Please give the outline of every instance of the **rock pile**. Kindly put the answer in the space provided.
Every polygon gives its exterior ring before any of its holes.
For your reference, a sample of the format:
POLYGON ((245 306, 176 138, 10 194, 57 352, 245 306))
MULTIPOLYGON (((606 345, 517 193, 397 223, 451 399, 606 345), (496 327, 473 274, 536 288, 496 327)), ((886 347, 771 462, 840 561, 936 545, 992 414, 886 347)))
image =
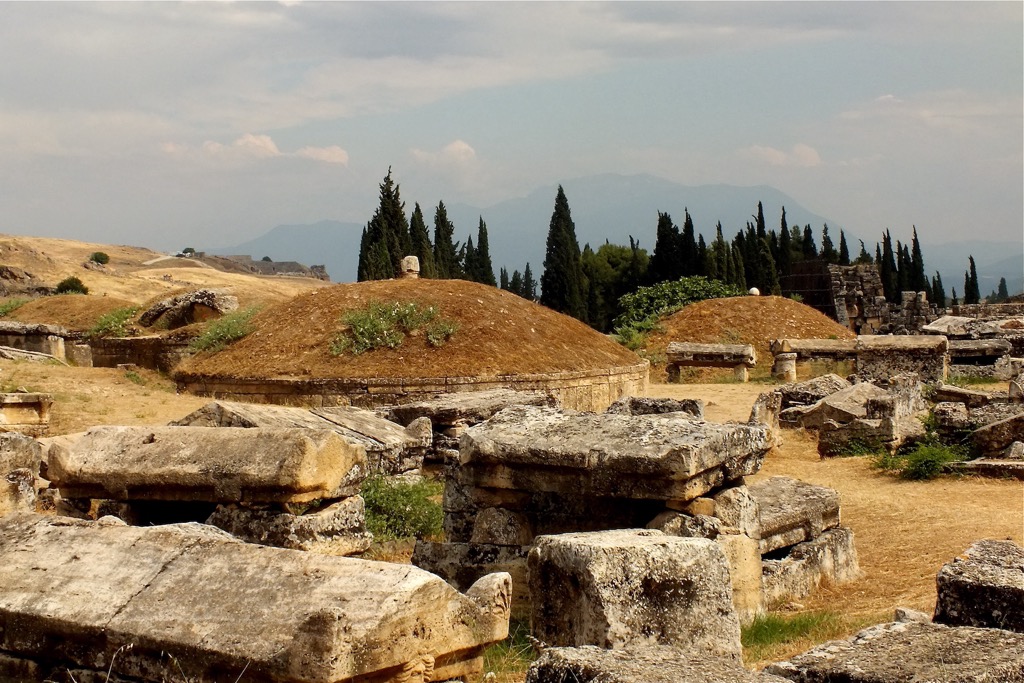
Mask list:
POLYGON ((142 313, 138 322, 147 328, 158 324, 165 329, 172 329, 222 316, 237 309, 239 304, 236 297, 215 290, 201 289, 161 300, 142 313))

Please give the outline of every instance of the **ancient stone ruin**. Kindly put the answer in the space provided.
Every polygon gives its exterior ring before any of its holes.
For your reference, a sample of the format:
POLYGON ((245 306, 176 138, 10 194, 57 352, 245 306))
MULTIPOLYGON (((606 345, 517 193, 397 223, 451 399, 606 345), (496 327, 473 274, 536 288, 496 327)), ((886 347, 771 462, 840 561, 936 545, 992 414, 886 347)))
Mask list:
POLYGON ((48 477, 70 513, 77 510, 81 515, 112 513, 135 525, 187 521, 205 521, 249 542, 340 555, 363 552, 372 540, 364 527, 363 502, 357 491, 367 471, 365 449, 345 441, 329 430, 177 427, 97 427, 70 443, 54 443, 49 452, 48 477))
POLYGON ((201 289, 164 299, 154 304, 140 315, 139 323, 146 327, 158 326, 165 329, 175 329, 182 326, 217 318, 238 308, 238 298, 216 290, 201 289))
POLYGON ((411 566, 325 556, 243 543, 212 527, 192 524, 132 528, 109 516, 95 522, 22 514, 0 518, 0 670, 0 679, 30 683, 85 681, 139 681, 188 680, 289 683, 398 682, 418 683, 481 676, 483 649, 508 635, 510 578, 502 573, 486 576, 462 595, 438 578, 411 566))
POLYGON ((686 342, 670 342, 667 348, 666 370, 669 382, 679 382, 680 370, 685 367, 722 367, 733 368, 735 376, 739 381, 745 382, 748 378, 748 370, 756 367, 756 354, 752 345, 734 344, 706 344, 686 342))

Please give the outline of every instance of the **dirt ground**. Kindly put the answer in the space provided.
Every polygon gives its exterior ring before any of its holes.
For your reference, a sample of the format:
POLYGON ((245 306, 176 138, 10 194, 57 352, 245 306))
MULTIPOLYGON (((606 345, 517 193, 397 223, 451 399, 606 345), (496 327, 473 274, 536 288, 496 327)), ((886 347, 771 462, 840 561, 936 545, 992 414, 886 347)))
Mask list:
MULTIPOLYGON (((1008 539, 1024 544, 1024 482, 970 477, 946 477, 924 482, 909 482, 874 471, 868 457, 820 459, 817 452, 815 435, 798 430, 784 430, 784 445, 769 455, 760 473, 751 478, 754 482, 778 474, 837 489, 841 493, 841 522, 853 530, 863 576, 857 581, 819 591, 800 602, 806 609, 827 609, 854 615, 870 615, 903 606, 931 612, 935 603, 935 576, 942 565, 963 552, 973 541, 985 538, 1008 539)), ((769 387, 753 383, 745 384, 683 385, 656 384, 650 387, 649 396, 704 399, 707 419, 713 421, 746 420, 756 396, 769 387)))

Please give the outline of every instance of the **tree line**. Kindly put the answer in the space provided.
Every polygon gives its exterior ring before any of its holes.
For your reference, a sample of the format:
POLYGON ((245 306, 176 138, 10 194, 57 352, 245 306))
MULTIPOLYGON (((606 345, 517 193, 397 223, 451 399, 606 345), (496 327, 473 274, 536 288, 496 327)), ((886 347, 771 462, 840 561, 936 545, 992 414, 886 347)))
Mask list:
MULTIPOLYGON (((397 277, 402 257, 412 255, 419 257, 421 278, 464 279, 499 287, 579 319, 602 331, 611 331, 612 322, 622 311, 618 300, 641 287, 698 275, 746 290, 752 286, 765 294, 783 295, 782 281, 799 270, 800 262, 813 261, 839 265, 876 264, 887 301, 898 304, 903 291, 926 291, 929 301, 941 306, 960 303, 955 288, 949 301, 940 274, 927 275, 915 225, 910 245, 893 240, 887 229, 871 254, 862 239, 857 256, 852 258, 844 231, 840 229, 838 248, 826 223, 817 239, 810 225, 790 227, 783 207, 778 228, 768 228, 761 202, 745 227, 727 240, 720 221, 710 244, 696 230, 687 208, 681 229, 667 212, 658 212, 656 242, 650 255, 630 236, 628 246, 606 242, 594 249, 587 243, 581 251, 564 189, 559 185, 547 235, 543 269, 538 283, 528 262, 522 272, 501 267, 499 281, 495 281, 486 224, 480 216, 475 243, 471 234, 463 244, 457 241, 442 200, 434 211, 432 241, 419 203, 408 220, 390 168, 380 187, 380 203, 361 236, 358 273, 359 281, 397 277)), ((963 292, 963 304, 980 302, 974 259, 971 255, 963 292)), ((1006 298, 1006 279, 1001 280, 998 294, 1006 298)))

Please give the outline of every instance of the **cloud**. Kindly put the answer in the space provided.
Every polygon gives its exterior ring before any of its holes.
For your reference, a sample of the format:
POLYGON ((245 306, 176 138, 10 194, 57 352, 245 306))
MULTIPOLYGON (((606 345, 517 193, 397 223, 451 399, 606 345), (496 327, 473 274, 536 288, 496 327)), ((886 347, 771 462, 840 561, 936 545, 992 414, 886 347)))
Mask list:
POLYGON ((410 154, 415 161, 428 166, 454 168, 470 166, 476 162, 476 152, 472 146, 459 138, 441 148, 440 152, 430 152, 417 148, 410 149, 410 154))
POLYGON ((347 165, 349 158, 347 151, 336 145, 324 147, 305 146, 294 152, 282 152, 270 136, 246 133, 227 145, 215 141, 209 140, 196 147, 174 142, 161 142, 160 149, 169 156, 180 159, 192 159, 218 161, 237 164, 267 159, 282 158, 301 158, 325 163, 347 165))
POLYGON ((783 151, 769 146, 756 145, 740 150, 741 156, 774 166, 785 167, 799 167, 806 168, 819 166, 822 162, 819 154, 813 147, 799 142, 788 152, 783 151))

